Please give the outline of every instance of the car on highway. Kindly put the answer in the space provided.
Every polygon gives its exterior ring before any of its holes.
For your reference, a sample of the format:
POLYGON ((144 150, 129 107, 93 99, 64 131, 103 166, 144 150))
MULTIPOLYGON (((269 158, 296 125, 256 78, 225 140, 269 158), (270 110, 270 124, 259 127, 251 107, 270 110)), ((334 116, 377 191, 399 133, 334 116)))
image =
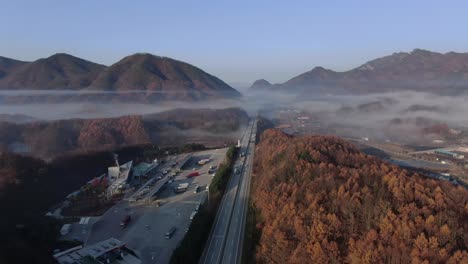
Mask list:
POLYGON ((194 189, 194 193, 198 193, 199 187, 199 185, 196 185, 194 189))
POLYGON ((196 204, 198 205, 196 206, 195 211, 197 211, 198 212, 200 208, 200 204, 196 204))
POLYGON ((177 229, 176 227, 172 227, 166 232, 165 237, 166 239, 170 239, 176 231, 177 229))

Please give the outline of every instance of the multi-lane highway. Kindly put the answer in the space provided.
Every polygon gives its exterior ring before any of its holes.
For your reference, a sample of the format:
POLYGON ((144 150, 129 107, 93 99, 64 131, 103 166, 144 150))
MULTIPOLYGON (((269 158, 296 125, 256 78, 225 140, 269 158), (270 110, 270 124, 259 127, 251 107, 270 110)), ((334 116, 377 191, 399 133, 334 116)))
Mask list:
POLYGON ((250 186, 250 181, 254 150, 256 127, 256 120, 250 123, 246 133, 242 136, 241 143, 240 153, 245 153, 245 157, 236 160, 234 167, 238 169, 239 173, 233 172, 220 205, 213 227, 199 263, 240 263, 241 259, 246 216, 248 203, 248 197, 250 186))

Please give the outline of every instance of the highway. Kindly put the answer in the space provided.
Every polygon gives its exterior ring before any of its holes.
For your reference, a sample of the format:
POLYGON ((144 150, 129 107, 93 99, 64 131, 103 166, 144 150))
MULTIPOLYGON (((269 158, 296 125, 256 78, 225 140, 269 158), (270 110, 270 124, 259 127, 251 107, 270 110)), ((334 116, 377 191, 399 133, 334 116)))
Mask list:
POLYGON ((253 155, 255 148, 255 139, 256 125, 254 124, 251 134, 254 140, 250 140, 246 151, 245 149, 246 156, 244 165, 241 174, 241 180, 234 206, 233 213, 232 212, 230 223, 223 253, 222 263, 240 263, 242 258, 243 242, 245 230, 245 226, 250 189, 251 174, 253 166, 253 155))
POLYGON ((240 153, 245 152, 245 159, 238 158, 235 163, 234 168, 238 168, 239 173, 233 173, 230 178, 219 208, 209 237, 200 261, 200 263, 240 263, 241 259, 244 232, 247 209, 248 197, 250 186, 250 180, 254 149, 254 144, 256 128, 256 121, 252 121, 249 125, 248 129, 241 139, 241 146, 240 153), (253 142, 250 137, 253 137, 253 142))

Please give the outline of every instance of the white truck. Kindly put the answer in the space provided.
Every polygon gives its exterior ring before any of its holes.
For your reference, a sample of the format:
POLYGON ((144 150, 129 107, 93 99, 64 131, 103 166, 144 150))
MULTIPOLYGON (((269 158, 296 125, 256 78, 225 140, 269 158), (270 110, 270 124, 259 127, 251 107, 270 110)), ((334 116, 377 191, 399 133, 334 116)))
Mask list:
POLYGON ((209 157, 208 159, 203 159, 199 161, 198 160, 198 165, 202 166, 203 165, 204 165, 210 161, 209 157))
POLYGON ((184 192, 188 189, 189 183, 182 183, 180 184, 176 187, 173 189, 175 193, 180 193, 184 192))

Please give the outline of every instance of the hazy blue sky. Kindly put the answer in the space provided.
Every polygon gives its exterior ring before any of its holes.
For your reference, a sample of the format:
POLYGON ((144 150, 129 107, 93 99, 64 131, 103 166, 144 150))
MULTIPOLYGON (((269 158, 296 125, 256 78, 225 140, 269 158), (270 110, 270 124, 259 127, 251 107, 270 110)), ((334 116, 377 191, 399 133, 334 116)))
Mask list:
POLYGON ((416 47, 440 52, 455 51, 468 52, 468 1, 430 1, 400 0, 384 1, 297 1, 239 1, 204 0, 184 1, 173 0, 155 1, 100 1, 92 0, 67 1, 63 0, 45 1, 0 0, 0 55, 25 60, 33 60, 59 52, 63 52, 104 64, 112 64, 124 56, 137 52, 146 52, 175 58, 194 64, 230 83, 250 82, 262 78, 275 82, 281 82, 319 65, 336 70, 346 70, 359 65, 371 59, 398 51, 410 51, 416 47))

